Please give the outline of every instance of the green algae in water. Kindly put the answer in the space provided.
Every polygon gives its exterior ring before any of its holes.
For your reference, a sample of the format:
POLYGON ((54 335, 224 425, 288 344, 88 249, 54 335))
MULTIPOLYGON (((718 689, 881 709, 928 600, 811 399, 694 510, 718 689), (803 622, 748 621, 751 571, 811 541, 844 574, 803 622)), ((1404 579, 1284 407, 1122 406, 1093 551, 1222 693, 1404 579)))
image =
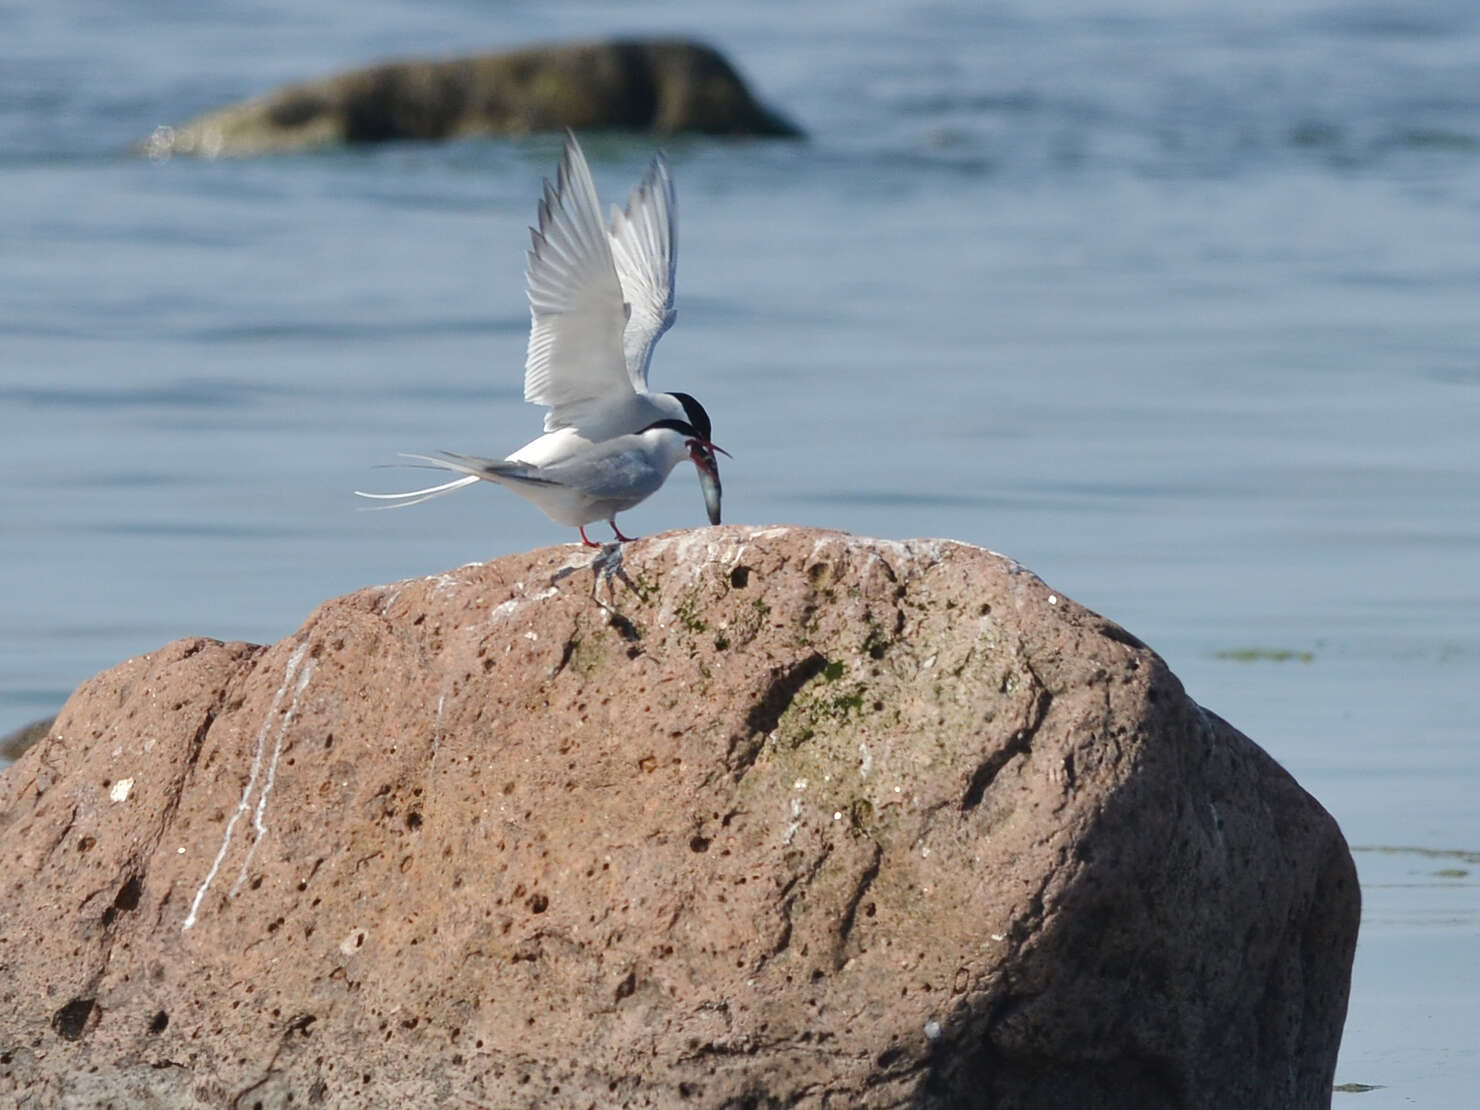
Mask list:
POLYGON ((1225 650, 1216 653, 1216 658, 1236 662, 1291 662, 1312 663, 1315 658, 1314 652, 1306 650, 1298 650, 1253 647, 1225 650))
POLYGON ((1414 846, 1384 845, 1353 845, 1349 850, 1354 853, 1369 853, 1413 855, 1433 859, 1453 860, 1473 864, 1480 864, 1480 851, 1461 849, 1442 849, 1414 846))

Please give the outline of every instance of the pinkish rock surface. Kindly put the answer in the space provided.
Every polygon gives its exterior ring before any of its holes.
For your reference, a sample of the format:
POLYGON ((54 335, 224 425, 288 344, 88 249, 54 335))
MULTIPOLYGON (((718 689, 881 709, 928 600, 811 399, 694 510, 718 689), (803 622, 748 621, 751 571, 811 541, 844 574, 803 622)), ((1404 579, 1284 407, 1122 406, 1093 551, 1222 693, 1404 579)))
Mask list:
POLYGON ((1334 820, 1255 744, 1192 702, 1155 653, 1000 555, 948 541, 887 542, 804 529, 728 527, 661 536, 629 544, 610 612, 593 601, 588 551, 558 547, 362 591, 324 603, 296 633, 270 648, 189 639, 124 663, 81 686, 43 740, 0 777, 0 1101, 32 1107, 983 1107, 1327 1107, 1359 914, 1355 868, 1334 820))

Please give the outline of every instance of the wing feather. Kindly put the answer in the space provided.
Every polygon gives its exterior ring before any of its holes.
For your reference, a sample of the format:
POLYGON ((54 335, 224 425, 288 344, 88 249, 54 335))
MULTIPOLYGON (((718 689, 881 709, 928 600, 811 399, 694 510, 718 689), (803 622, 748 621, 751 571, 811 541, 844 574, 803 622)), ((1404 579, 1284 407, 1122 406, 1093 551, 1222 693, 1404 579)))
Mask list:
POLYGON ((624 354, 632 388, 637 392, 647 392, 647 373, 654 346, 677 318, 674 306, 677 245, 675 191, 665 158, 661 153, 655 156, 646 174, 630 194, 625 210, 613 206, 610 227, 611 249, 623 296, 631 309, 623 338, 624 354))
POLYGON ((544 424, 547 431, 579 424, 583 411, 633 394, 622 339, 627 323, 627 311, 590 170, 575 136, 569 133, 554 185, 546 180, 528 255, 527 288, 532 320, 526 362, 524 400, 551 407, 544 424))

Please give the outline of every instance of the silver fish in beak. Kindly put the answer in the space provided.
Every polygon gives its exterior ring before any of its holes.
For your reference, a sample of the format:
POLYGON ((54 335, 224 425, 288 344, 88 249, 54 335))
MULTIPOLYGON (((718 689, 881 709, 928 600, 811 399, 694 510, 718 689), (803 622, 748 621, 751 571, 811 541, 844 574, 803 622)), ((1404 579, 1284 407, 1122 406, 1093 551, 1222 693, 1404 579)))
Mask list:
POLYGON ((729 458, 729 453, 711 443, 696 441, 690 441, 690 456, 696 467, 709 521, 713 525, 719 525, 721 521, 722 486, 717 467, 716 453, 724 454, 729 458))

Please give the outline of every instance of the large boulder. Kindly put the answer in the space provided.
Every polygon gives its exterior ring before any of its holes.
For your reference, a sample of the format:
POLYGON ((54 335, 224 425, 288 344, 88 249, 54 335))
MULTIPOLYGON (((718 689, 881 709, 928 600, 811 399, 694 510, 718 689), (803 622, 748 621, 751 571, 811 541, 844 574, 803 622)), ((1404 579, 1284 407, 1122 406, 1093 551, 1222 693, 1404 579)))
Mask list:
POLYGON ((1336 823, 1258 746, 1190 700, 1156 653, 1001 555, 949 541, 886 542, 806 529, 721 527, 630 543, 620 576, 597 580, 584 548, 557 547, 364 590, 323 604, 298 632, 270 648, 189 639, 124 663, 81 686, 43 740, 0 777, 0 1091, 29 1093, 27 1106, 646 1107, 1316 1108, 1328 1106, 1358 921, 1358 886, 1336 823))
POLYGON ((799 137, 800 129, 756 100, 729 62, 713 47, 693 41, 661 39, 558 44, 441 60, 417 59, 378 64, 325 78, 288 85, 255 98, 216 110, 174 127, 160 127, 139 148, 155 158, 176 153, 213 157, 253 155, 337 144, 408 140, 440 140, 479 135, 515 135, 566 128, 642 130, 661 134, 690 133, 799 137))

